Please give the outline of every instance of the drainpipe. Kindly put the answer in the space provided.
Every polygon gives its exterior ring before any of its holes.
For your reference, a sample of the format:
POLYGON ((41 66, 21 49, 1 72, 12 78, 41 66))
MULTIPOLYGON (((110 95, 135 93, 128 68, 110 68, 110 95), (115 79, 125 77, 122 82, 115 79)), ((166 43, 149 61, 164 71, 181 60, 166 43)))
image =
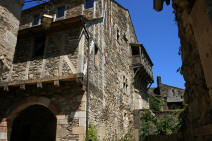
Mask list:
POLYGON ((87 83, 86 81, 87 85, 86 83, 87 86, 86 91, 87 97, 86 106, 87 104, 86 109, 86 139, 88 139, 88 133, 89 125, 88 121, 89 113, 89 106, 90 102, 89 104, 90 99, 89 86, 89 70, 90 64, 89 66, 90 54, 89 56, 90 52, 89 54, 90 48, 90 37, 88 32, 85 26, 84 18, 82 15, 81 20, 81 22, 83 26, 85 33, 86 38, 88 42, 87 58, 88 62, 87 60, 87 83))

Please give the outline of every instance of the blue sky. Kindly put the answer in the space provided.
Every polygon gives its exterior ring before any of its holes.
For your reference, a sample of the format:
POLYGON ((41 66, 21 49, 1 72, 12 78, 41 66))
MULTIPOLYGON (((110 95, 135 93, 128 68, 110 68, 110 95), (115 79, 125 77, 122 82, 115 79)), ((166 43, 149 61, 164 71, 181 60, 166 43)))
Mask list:
MULTIPOLYGON (((135 29, 139 42, 144 45, 148 53, 154 64, 153 70, 155 82, 152 86, 156 86, 156 77, 161 75, 162 79, 162 83, 175 86, 177 87, 184 88, 184 81, 183 77, 177 70, 181 65, 181 57, 177 54, 180 46, 180 41, 178 37, 178 31, 173 12, 173 9, 171 5, 167 6, 164 3, 164 8, 162 12, 156 12, 153 8, 153 0, 115 0, 127 9, 129 9, 131 16, 135 29)), ((28 3, 23 9, 33 6, 37 3, 28 3)))

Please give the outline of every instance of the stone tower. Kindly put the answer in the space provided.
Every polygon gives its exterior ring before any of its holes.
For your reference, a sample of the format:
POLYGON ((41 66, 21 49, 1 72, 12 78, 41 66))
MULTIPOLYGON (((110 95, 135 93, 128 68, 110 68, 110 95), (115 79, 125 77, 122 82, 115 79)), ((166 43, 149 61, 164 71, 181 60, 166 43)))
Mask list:
POLYGON ((17 34, 18 32, 20 19, 22 6, 23 6, 24 0, 1 0, 0 3, 0 45, 0 76, 2 72, 9 69, 12 63, 15 49, 16 44, 17 40, 17 34))

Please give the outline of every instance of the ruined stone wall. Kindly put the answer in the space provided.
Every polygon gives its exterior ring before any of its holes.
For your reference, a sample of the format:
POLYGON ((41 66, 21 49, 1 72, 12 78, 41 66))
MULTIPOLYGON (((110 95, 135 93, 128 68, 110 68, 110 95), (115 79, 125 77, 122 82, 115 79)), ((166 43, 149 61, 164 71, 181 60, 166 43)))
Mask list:
POLYGON ((49 34, 47 32, 44 51, 44 54, 41 56, 34 56, 35 50, 35 39, 37 34, 26 37, 19 38, 17 44, 13 62, 12 66, 10 70, 3 73, 2 77, 0 77, 1 83, 10 82, 16 82, 26 80, 37 80, 41 79, 50 78, 70 76, 79 72, 78 68, 80 67, 80 64, 78 63, 79 55, 78 49, 80 37, 82 31, 81 27, 76 27, 75 29, 71 29, 64 31, 57 32, 49 34))
POLYGON ((14 53, 17 40, 17 35, 19 27, 20 17, 21 13, 21 9, 23 5, 23 0, 1 0, 0 3, 0 40, 1 38, 0 45, 0 76, 2 72, 2 71, 10 68, 12 63, 14 53))
POLYGON ((185 113, 185 123, 184 134, 185 140, 211 140, 210 126, 206 126, 211 124, 211 101, 209 93, 209 87, 208 83, 211 78, 208 71, 211 65, 208 63, 211 62, 210 51, 207 49, 211 49, 211 24, 206 7, 204 0, 183 1, 173 0, 173 6, 175 10, 176 18, 177 23, 178 21, 179 32, 179 36, 181 40, 181 46, 180 50, 182 55, 182 65, 181 72, 183 75, 186 82, 185 99, 186 103, 188 103, 188 107, 185 113))
POLYGON ((30 106, 35 105, 41 105, 47 108, 56 116, 57 121, 56 129, 57 127, 56 134, 56 140, 65 141, 76 140, 81 141, 85 141, 86 121, 86 95, 81 89, 79 84, 75 82, 61 82, 59 88, 55 87, 51 84, 47 84, 43 85, 43 88, 38 88, 35 86, 27 86, 25 90, 21 90, 20 88, 11 88, 9 92, 6 92, 1 89, 0 92, 0 101, 1 105, 0 112, 0 140, 5 141, 10 140, 11 136, 12 128, 14 119, 18 116, 19 113, 30 106))

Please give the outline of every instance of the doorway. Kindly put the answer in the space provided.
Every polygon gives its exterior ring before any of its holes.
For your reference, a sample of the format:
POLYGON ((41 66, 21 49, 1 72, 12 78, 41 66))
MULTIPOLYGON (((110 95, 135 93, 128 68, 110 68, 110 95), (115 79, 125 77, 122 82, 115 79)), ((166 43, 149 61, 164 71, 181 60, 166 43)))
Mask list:
POLYGON ((55 115, 47 108, 43 106, 39 105, 33 105, 20 112, 18 116, 14 119, 12 127, 11 140, 9 141, 55 141, 56 139, 56 125, 57 121, 55 115))

